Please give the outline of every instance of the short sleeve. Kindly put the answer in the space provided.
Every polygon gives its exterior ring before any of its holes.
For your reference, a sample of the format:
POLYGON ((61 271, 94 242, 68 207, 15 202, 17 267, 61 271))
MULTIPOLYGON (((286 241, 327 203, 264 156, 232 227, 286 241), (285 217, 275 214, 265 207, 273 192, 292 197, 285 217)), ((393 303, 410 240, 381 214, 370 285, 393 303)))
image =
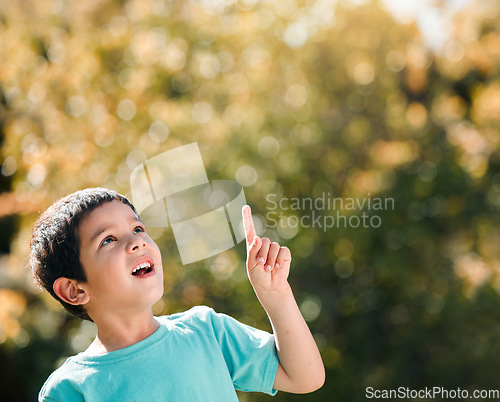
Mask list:
POLYGON ((209 308, 213 329, 225 360, 235 388, 240 391, 261 392, 274 396, 277 392, 273 386, 279 362, 275 345, 274 335, 241 323, 233 318, 224 314, 217 313, 209 308))

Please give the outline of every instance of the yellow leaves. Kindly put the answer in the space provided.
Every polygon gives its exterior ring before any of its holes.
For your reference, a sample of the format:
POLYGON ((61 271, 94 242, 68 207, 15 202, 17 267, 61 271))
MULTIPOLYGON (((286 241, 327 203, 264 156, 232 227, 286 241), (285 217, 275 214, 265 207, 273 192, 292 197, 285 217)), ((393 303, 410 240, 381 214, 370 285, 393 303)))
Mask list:
POLYGON ((454 271, 459 277, 465 280, 466 287, 465 294, 470 298, 475 295, 482 285, 485 285, 488 281, 492 281, 493 285, 498 292, 500 292, 500 261, 491 261, 487 262, 482 256, 474 253, 470 253, 461 256, 454 261, 454 271))
POLYGON ((500 80, 497 79, 487 86, 478 88, 476 94, 476 98, 471 111, 472 119, 479 124, 500 124, 500 80))
POLYGON ((500 81, 496 80, 487 85, 478 85, 471 94, 472 104, 469 110, 471 121, 464 119, 467 113, 467 105, 462 97, 448 93, 442 94, 434 100, 431 113, 433 122, 446 128, 446 133, 448 141, 457 148, 457 162, 468 175, 473 178, 479 178, 484 176, 488 169, 490 155, 497 149, 499 140, 498 131, 495 125, 500 123, 500 81))
POLYGON ((392 186, 393 180, 393 175, 391 171, 369 170, 363 170, 355 169, 349 176, 347 183, 347 193, 351 196, 365 196, 368 194, 372 195, 381 193, 387 190, 392 186))
POLYGON ((468 297, 473 297, 480 288, 490 282, 500 294, 500 253, 498 249, 498 243, 500 239, 500 232, 494 223, 490 219, 486 217, 482 219, 476 219, 472 224, 470 231, 461 231, 455 234, 448 239, 443 251, 452 258, 454 271, 456 275, 464 280, 465 286, 465 292, 468 297))
POLYGON ((473 286, 478 286, 484 283, 492 274, 488 266, 480 256, 472 254, 468 254, 458 258, 455 262, 454 269, 456 274, 461 277, 467 279, 473 286))
POLYGON ((19 319, 26 309, 26 299, 21 293, 8 289, 0 289, 0 343, 5 342, 8 337, 12 339, 19 335, 21 328, 19 321, 19 319))
POLYGON ((180 38, 176 38, 168 42, 165 48, 159 62, 164 66, 171 71, 178 71, 182 70, 185 66, 187 61, 187 53, 189 48, 188 44, 184 39, 180 38))
POLYGON ((408 107, 406 113, 406 118, 408 122, 413 128, 417 129, 421 128, 426 124, 428 117, 426 108, 421 103, 417 102, 412 102, 408 107))
POLYGON ((308 92, 306 88, 302 85, 297 84, 293 84, 288 87, 285 94, 284 98, 285 102, 294 108, 298 108, 304 106, 308 99, 308 92))
POLYGON ((371 63, 365 62, 360 62, 353 67, 352 73, 354 80, 358 83, 362 85, 368 85, 374 80, 375 76, 375 72, 374 68, 371 63))
POLYGON ((374 80, 378 73, 374 64, 367 52, 352 52, 347 55, 345 63, 346 71, 352 81, 358 84, 363 85, 368 85, 374 80))
POLYGON ((460 151, 458 157, 458 163, 471 177, 478 178, 484 175, 488 167, 488 158, 493 149, 493 144, 486 136, 481 133, 472 125, 464 122, 460 122, 452 125, 447 132, 447 137, 450 143, 458 147, 460 151))
POLYGON ((392 168, 414 161, 419 155, 420 148, 416 142, 412 141, 389 141, 379 140, 372 145, 370 149, 370 157, 378 164, 392 168))
POLYGON ((164 28, 160 27, 156 27, 149 30, 136 33, 131 39, 130 49, 135 59, 147 66, 153 65, 159 58, 162 53, 169 38, 169 32, 164 28))
POLYGON ((432 103, 431 114, 433 122, 437 124, 445 127, 454 122, 461 120, 465 115, 467 110, 467 106, 462 98, 456 95, 448 94, 443 94, 436 97, 432 103))
POLYGON ((493 74, 496 70, 496 65, 495 61, 491 56, 481 41, 475 41, 467 46, 465 54, 468 61, 471 67, 476 69, 480 71, 483 75, 489 75, 493 74))
POLYGON ((428 69, 431 62, 431 58, 426 48, 420 43, 416 42, 408 45, 406 53, 406 60, 405 81, 407 87, 413 94, 419 94, 424 92, 428 85, 428 69))
POLYGON ((405 77, 406 85, 410 91, 415 94, 419 94, 424 92, 427 87, 428 83, 427 71, 424 69, 415 69, 409 68, 406 70, 405 77))

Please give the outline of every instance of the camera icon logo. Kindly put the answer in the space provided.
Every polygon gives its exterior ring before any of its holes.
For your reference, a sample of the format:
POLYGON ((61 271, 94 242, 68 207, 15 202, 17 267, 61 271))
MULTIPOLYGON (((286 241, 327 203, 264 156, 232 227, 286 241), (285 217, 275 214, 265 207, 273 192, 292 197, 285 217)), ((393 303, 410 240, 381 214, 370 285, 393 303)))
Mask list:
POLYGON ((240 184, 230 180, 215 180, 209 182, 197 142, 191 143, 165 152, 147 160, 132 171, 130 177, 131 190, 133 202, 145 225, 151 227, 167 227, 171 226, 182 261, 184 265, 211 257, 231 248, 242 241, 245 237, 241 213, 241 209, 246 203, 244 192, 240 184))

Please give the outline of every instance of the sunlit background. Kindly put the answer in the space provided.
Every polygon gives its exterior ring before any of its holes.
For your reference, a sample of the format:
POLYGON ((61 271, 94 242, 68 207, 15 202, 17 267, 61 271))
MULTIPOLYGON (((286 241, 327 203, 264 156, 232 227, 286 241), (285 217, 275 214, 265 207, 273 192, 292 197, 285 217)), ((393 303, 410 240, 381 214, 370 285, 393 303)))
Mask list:
MULTIPOLYGON (((95 335, 93 324, 73 319, 57 303, 35 286, 27 265, 31 227, 39 212, 63 195, 88 186, 103 186, 130 195, 129 173, 148 158, 181 145, 197 142, 210 180, 238 180, 259 221, 265 222, 270 194, 277 198, 320 198, 324 193, 339 198, 393 198, 394 208, 378 211, 381 227, 324 229, 282 225, 265 233, 293 250, 291 281, 298 302, 320 348, 327 371, 326 385, 314 394, 300 397, 279 392, 274 401, 364 401, 366 386, 389 389, 403 386, 415 389, 438 386, 450 389, 497 389, 500 366, 500 152, 500 5, 497 0, 455 1, 267 0, 123 0, 119 1, 11 0, 0 2, 0 401, 32 401, 48 375, 69 356, 84 350, 95 335)), ((169 314, 203 303, 249 324, 271 330, 246 276, 244 244, 202 262, 182 266, 172 233, 167 229, 151 229, 164 255, 165 297, 153 307, 156 314, 169 314)), ((311 210, 283 210, 288 219, 312 215, 311 210)), ((240 394, 241 401, 269 400, 268 395, 240 394)))

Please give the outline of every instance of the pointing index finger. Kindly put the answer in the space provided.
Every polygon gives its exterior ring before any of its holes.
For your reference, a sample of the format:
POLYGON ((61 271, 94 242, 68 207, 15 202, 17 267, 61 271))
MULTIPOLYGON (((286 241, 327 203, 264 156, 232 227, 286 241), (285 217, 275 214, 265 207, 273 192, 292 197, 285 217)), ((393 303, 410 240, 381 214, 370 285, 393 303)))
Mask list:
POLYGON ((243 224, 244 226, 247 243, 247 244, 251 244, 253 241, 256 235, 255 229, 250 206, 246 205, 242 208, 243 220, 243 224))

